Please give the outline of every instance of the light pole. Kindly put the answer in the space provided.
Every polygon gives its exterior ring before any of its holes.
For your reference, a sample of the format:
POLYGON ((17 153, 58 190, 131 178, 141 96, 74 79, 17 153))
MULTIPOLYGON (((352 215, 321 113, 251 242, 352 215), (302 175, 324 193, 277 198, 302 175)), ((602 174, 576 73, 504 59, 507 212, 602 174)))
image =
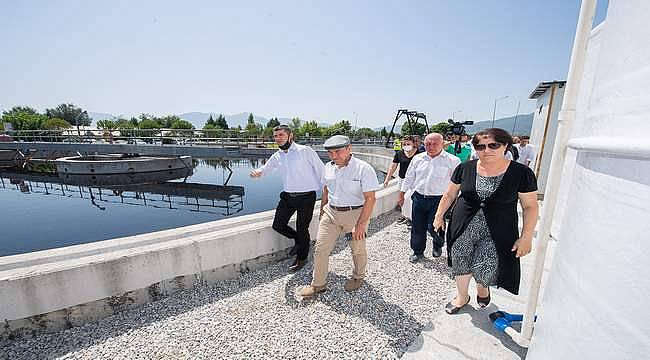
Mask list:
POLYGON ((504 99, 508 98, 508 96, 504 96, 502 97, 496 98, 494 101, 494 106, 493 110, 492 123, 491 127, 494 127, 495 117, 497 102, 504 99))
POLYGON ((356 138, 357 125, 358 123, 358 114, 357 112, 353 112, 354 118, 355 116, 354 127, 354 134, 356 138))
POLYGON ((455 114, 463 111, 461 110, 457 110, 452 112, 452 117, 451 117, 454 122, 455 120, 455 114))
POLYGON ((519 102, 518 100, 516 113, 513 126, 512 134, 513 136, 515 135, 517 120, 520 107, 520 100, 519 102))

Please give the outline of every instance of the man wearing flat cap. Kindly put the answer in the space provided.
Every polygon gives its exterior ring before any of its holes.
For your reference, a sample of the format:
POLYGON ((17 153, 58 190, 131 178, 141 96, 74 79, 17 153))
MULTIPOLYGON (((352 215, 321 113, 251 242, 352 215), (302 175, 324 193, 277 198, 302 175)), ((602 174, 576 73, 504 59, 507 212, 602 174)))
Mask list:
POLYGON ((311 297, 326 290, 329 256, 335 245, 337 239, 341 234, 352 232, 352 238, 350 245, 354 267, 352 277, 346 282, 344 287, 346 291, 355 291, 363 284, 367 262, 366 242, 365 238, 369 222, 375 203, 375 192, 380 187, 375 171, 368 163, 354 157, 351 152, 350 138, 342 135, 335 135, 326 140, 324 146, 331 161, 325 165, 323 176, 324 186, 322 196, 320 212, 320 219, 316 243, 314 249, 314 265, 312 283, 298 292, 298 296, 311 297))

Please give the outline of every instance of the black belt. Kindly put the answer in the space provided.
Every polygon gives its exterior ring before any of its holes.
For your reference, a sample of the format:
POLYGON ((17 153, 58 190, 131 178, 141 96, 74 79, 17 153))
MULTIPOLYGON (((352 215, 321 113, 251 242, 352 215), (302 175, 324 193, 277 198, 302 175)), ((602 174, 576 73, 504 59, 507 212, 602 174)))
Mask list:
POLYGON ((363 207, 363 205, 353 206, 345 206, 341 207, 337 206, 329 205, 330 207, 331 208, 338 211, 348 211, 361 208, 363 207))
POLYGON ((291 197, 296 197, 301 196, 310 195, 315 193, 315 191, 309 191, 305 192, 286 192, 284 193, 291 197))

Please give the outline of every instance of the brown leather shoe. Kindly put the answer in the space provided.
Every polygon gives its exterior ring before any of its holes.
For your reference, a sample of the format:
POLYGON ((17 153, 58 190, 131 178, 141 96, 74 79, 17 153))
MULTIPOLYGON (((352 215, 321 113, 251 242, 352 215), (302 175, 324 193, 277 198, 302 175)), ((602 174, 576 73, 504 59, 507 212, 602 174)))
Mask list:
POLYGON ((307 261, 308 260, 297 260, 297 259, 289 266, 288 271, 290 273, 294 273, 298 271, 304 267, 306 265, 307 261))
POLYGON ((349 292, 355 291, 356 290, 360 288, 363 283, 363 279, 356 279, 350 278, 352 279, 347 280, 344 286, 344 289, 349 292))
POLYGON ((313 286, 309 285, 301 289, 297 294, 298 295, 304 298, 307 298, 312 297, 319 293, 326 291, 326 286, 313 286))

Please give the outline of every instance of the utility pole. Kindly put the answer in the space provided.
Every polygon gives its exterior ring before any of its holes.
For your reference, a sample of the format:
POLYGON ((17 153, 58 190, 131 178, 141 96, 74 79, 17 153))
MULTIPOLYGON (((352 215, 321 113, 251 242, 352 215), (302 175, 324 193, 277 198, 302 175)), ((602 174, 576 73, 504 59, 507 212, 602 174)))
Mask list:
POLYGON ((516 113, 513 126, 512 135, 514 136, 516 131, 516 127, 518 115, 520 107, 520 100, 519 102, 518 100, 516 113))
POLYGON ((463 111, 461 110, 457 110, 452 112, 452 117, 451 117, 454 122, 455 120, 455 114, 463 111))
POLYGON ((502 96, 504 97, 497 98, 496 97, 494 101, 493 114, 492 119, 492 123, 491 127, 494 127, 495 117, 497 102, 504 99, 508 98, 508 96, 502 96))

